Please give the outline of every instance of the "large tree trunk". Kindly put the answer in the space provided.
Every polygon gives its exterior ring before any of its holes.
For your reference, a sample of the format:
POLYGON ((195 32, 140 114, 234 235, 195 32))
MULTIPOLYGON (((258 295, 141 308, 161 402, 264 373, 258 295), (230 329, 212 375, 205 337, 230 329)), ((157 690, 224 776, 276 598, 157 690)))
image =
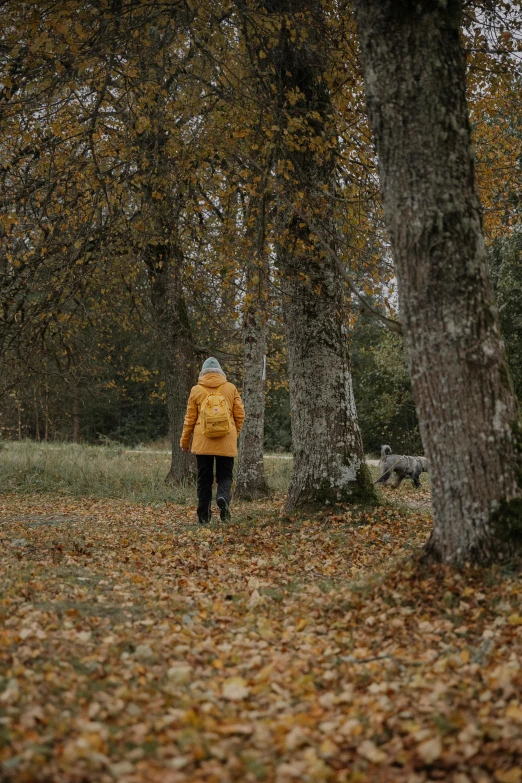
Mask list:
POLYGON ((38 400, 36 392, 36 387, 33 387, 33 404, 35 423, 35 439, 38 443, 40 440, 40 426, 39 419, 38 400))
MULTIPOLYGON (((364 462, 362 441, 358 425, 352 388, 351 369, 345 323, 344 294, 336 267, 324 260, 316 258, 310 248, 308 253, 284 253, 282 288, 290 386, 294 464, 285 509, 291 511, 300 506, 339 502, 370 501, 374 496, 373 485, 364 462), (302 270, 306 270, 308 281, 303 281, 302 270)), ((294 220, 290 230, 297 233, 299 229, 294 220)), ((306 248, 306 237, 302 236, 301 245, 306 248)))
POLYGON ((74 443, 80 443, 81 439, 81 416, 80 405, 79 390, 75 387, 73 390, 73 405, 72 420, 73 426, 72 439, 74 443))
MULTIPOLYGON (((374 489, 364 460, 363 447, 354 404, 346 329, 343 285, 333 259, 322 250, 304 216, 299 217, 290 214, 283 228, 278 255, 282 281, 283 305, 288 357, 294 461, 293 472, 285 508, 287 512, 303 506, 318 506, 326 503, 359 501, 366 502, 374 499, 374 489)), ((279 181, 288 201, 296 201, 315 218, 327 224, 330 204, 324 193, 335 189, 336 159, 335 124, 325 75, 328 67, 327 34, 320 0, 265 0, 264 7, 280 20, 278 43, 270 47, 278 98, 278 169, 283 175, 279 181)), ((326 228, 335 234, 334 225, 326 228)))
POLYGON ((255 200, 254 209, 259 210, 254 218, 252 244, 252 252, 247 263, 247 296, 243 324, 243 390, 242 395, 246 413, 245 423, 240 437, 238 467, 235 490, 235 496, 246 499, 253 499, 268 495, 269 490, 265 480, 264 465, 265 362, 266 358, 268 328, 267 323, 268 276, 267 259, 265 249, 265 220, 266 196, 255 200))
POLYGON ((44 429, 44 440, 47 444, 49 435, 49 425, 50 421, 49 414, 49 391, 47 383, 45 389, 44 405, 44 409, 43 407, 45 420, 44 429))
POLYGON ((179 444, 187 401, 196 376, 196 352, 184 292, 185 262, 179 228, 188 190, 188 181, 181 182, 181 172, 174 169, 171 155, 167 153, 166 145, 172 130, 171 101, 176 93, 176 79, 181 74, 179 62, 172 48, 177 23, 180 31, 191 15, 184 18, 180 11, 175 24, 161 34, 155 32, 156 43, 149 42, 149 57, 137 57, 145 91, 150 87, 147 106, 142 108, 149 122, 146 129, 136 127, 136 109, 130 105, 129 121, 133 123, 133 142, 139 150, 137 161, 141 184, 140 216, 148 234, 143 237, 135 235, 138 250, 141 254, 151 279, 151 297, 159 343, 162 349, 163 376, 165 380, 169 426, 172 448, 171 466, 165 481, 177 484, 195 476, 196 469, 194 456, 181 451, 179 444))
POLYGON ((459 37, 461 3, 455 0, 442 3, 435 0, 356 0, 355 6, 370 118, 376 141, 386 221, 392 244, 413 389, 424 447, 431 464, 434 528, 426 550, 432 558, 455 564, 492 559, 511 545, 522 530, 522 507, 519 479, 520 433, 517 410, 487 272, 480 206, 476 189, 465 92, 465 60, 459 37))
POLYGON ((194 457, 181 451, 179 444, 188 397, 197 373, 195 349, 183 289, 183 255, 177 246, 155 246, 150 247, 146 255, 146 261, 151 277, 151 298, 160 342, 162 346, 162 356, 166 388, 167 408, 172 446, 171 466, 166 481, 174 483, 180 483, 192 477, 195 470, 194 457))

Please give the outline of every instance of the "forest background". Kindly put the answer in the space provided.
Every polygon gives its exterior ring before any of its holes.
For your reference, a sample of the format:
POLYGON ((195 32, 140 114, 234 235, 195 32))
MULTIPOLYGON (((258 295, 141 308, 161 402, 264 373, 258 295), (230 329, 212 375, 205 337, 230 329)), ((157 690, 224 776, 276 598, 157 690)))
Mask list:
MULTIPOLYGON (((189 344, 192 381, 200 360, 216 354, 232 381, 242 386, 245 336, 252 304, 261 302, 267 343, 265 449, 291 451, 291 424, 277 248, 282 239, 281 216, 290 200, 299 214, 304 194, 283 186, 292 180, 291 166, 272 162, 282 129, 273 124, 269 93, 261 93, 252 72, 263 75, 263 63, 270 59, 248 31, 243 13, 227 2, 217 12, 206 4, 102 3, 4 4, 2 157, 1 178, 2 197, 0 279, 2 287, 0 437, 140 444, 167 438, 169 427, 167 392, 180 332, 189 344), (168 285, 175 286, 173 313, 164 303, 168 285)), ((369 306, 395 319, 397 302, 389 248, 383 225, 374 156, 365 114, 362 81, 357 62, 352 18, 340 2, 325 5, 329 45, 328 75, 336 140, 338 196, 329 203, 329 214, 312 214, 316 243, 327 243, 352 278, 346 289, 346 322, 352 354, 355 399, 366 451, 377 451, 384 441, 403 453, 422 451, 401 336, 388 330, 353 291, 356 286, 369 306)), ((520 73, 516 24, 508 12, 470 13, 464 31, 468 56, 468 94, 491 270, 517 395, 522 395, 522 370, 520 182, 522 161, 522 121, 519 109, 520 73)), ((186 383, 175 403, 181 412, 186 383)))

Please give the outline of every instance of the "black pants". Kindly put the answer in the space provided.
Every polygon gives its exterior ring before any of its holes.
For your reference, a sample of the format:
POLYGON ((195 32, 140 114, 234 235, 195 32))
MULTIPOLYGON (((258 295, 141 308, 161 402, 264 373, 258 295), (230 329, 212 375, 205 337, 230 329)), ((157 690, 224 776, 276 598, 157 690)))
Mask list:
POLYGON ((203 521, 209 521, 210 517, 210 510, 212 498, 212 489, 214 478, 214 459, 216 463, 217 498, 223 496, 229 505, 233 475, 233 471, 234 457, 207 455, 197 455, 198 476, 197 480, 198 510, 197 509, 198 518, 203 521))

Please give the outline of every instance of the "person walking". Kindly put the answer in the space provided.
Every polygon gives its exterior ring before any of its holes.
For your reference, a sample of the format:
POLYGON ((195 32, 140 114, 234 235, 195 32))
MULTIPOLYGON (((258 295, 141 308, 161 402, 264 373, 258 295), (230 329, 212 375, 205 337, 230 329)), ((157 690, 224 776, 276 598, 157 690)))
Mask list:
POLYGON ((198 523, 203 524, 210 522, 211 516, 212 488, 214 479, 214 461, 217 486, 216 500, 222 522, 231 518, 229 511, 234 459, 237 455, 237 442, 245 417, 244 407, 237 389, 234 385, 226 380, 226 376, 216 358, 210 357, 203 364, 198 380, 198 384, 192 387, 188 401, 180 443, 182 450, 188 453, 192 437, 192 453, 196 454, 198 471, 197 484, 198 504, 197 513, 198 523))

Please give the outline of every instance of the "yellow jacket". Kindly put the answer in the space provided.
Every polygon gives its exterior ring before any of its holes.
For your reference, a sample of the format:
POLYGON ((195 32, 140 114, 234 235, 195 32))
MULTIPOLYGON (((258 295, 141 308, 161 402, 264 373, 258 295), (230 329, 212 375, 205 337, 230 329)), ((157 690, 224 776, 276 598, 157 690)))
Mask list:
POLYGON ((226 375, 216 372, 211 372, 203 375, 196 386, 192 387, 189 397, 180 444, 181 448, 188 449, 193 435, 191 452, 202 455, 211 455, 237 457, 237 440, 245 418, 245 411, 239 393, 234 385, 226 381, 226 375), (230 432, 220 438, 208 438, 202 434, 202 427, 199 419, 201 407, 211 392, 221 386, 220 394, 227 400, 230 413, 230 432))

